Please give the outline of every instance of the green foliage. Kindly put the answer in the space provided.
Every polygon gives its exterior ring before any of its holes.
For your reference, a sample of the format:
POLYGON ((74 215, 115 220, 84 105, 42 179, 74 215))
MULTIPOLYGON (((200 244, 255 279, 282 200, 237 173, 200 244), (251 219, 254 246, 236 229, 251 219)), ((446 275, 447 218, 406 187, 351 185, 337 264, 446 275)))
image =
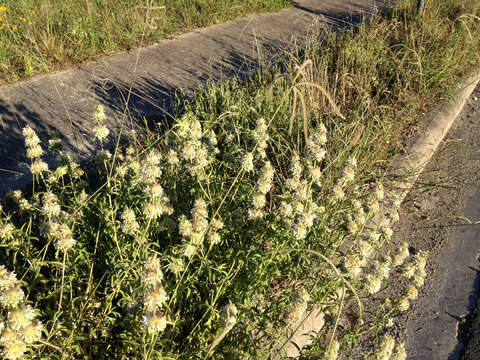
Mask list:
POLYGON ((6 7, 6 11, 0 11, 0 84, 8 83, 33 74, 49 72, 72 63, 77 63, 111 54, 115 52, 153 43, 160 39, 177 35, 196 28, 222 22, 254 12, 277 11, 290 5, 290 0, 233 0, 223 1, 201 0, 149 0, 142 2, 130 0, 111 0, 105 1, 83 0, 45 1, 25 0, 23 1, 0 1, 0 6, 6 7))

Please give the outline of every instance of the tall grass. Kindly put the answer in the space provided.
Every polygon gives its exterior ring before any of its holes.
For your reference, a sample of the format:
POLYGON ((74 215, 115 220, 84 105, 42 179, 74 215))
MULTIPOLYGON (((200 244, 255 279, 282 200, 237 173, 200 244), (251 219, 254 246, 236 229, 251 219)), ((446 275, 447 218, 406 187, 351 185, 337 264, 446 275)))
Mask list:
MULTIPOLYGON (((98 153, 95 170, 87 175, 58 148, 59 168, 46 171, 37 137, 27 128, 24 133, 35 181, 34 190, 12 193, 2 212, 0 226, 2 275, 11 282, 0 282, 4 321, 3 353, 11 359, 14 352, 28 351, 32 358, 260 359, 274 357, 313 306, 325 313, 325 324, 302 354, 331 359, 343 356, 404 359, 404 346, 388 332, 398 313, 407 310, 425 280, 426 253, 409 254, 408 244, 391 244, 391 226, 398 218, 399 199, 390 195, 389 181, 384 176, 390 156, 399 150, 399 142, 420 113, 446 95, 451 82, 479 64, 479 5, 474 1, 447 0, 430 4, 423 17, 417 17, 414 3, 402 3, 381 17, 341 35, 329 34, 324 42, 313 41, 310 47, 275 68, 263 69, 249 81, 212 84, 183 104, 183 113, 168 127, 146 129, 130 134, 130 144, 112 154, 104 148, 98 153), (24 326, 42 320, 43 337, 24 337, 24 326), (384 291, 393 277, 404 279, 393 298, 385 298, 384 291), (11 314, 28 306, 35 310, 21 326, 11 314), (370 338, 379 345, 367 350, 356 347, 359 337, 370 338), (18 295, 13 304, 3 300, 6 290, 18 295), (380 216, 385 220, 383 227, 372 225, 371 218, 380 216), (363 308, 365 300, 376 304, 374 313, 363 308)), ((94 135, 101 142, 107 132, 103 127, 104 112, 100 106, 95 113, 94 135)))
POLYGON ((0 1, 0 7, 5 8, 0 13, 0 85, 39 73, 49 72, 73 63, 77 63, 111 54, 115 52, 153 43, 158 40, 174 36, 196 28, 222 22, 254 12, 277 11, 290 5, 290 0, 234 0, 222 1, 200 0, 147 0, 143 2, 128 0, 115 0, 99 1, 87 0, 43 1, 25 0, 23 1, 0 1))

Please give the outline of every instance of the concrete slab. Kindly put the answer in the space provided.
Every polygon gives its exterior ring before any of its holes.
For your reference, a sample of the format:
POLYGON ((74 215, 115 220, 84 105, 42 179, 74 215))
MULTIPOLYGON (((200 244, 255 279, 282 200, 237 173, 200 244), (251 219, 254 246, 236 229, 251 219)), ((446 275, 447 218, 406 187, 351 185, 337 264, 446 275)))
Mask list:
POLYGON ((165 115, 170 108, 173 93, 179 89, 189 94, 208 79, 219 80, 223 78, 247 74, 258 64, 260 50, 265 61, 271 62, 282 56, 284 50, 292 46, 294 40, 299 47, 305 46, 309 26, 315 21, 320 21, 332 28, 340 29, 359 19, 361 13, 371 13, 391 0, 299 0, 290 8, 279 12, 253 16, 213 26, 182 35, 178 39, 161 41, 157 44, 57 73, 41 76, 0 89, 0 197, 10 188, 19 188, 31 180, 24 151, 21 129, 28 123, 45 142, 50 131, 57 130, 67 149, 78 159, 85 159, 92 155, 95 149, 91 133, 91 117, 96 105, 101 103, 105 106, 108 119, 107 124, 116 134, 122 121, 131 127, 132 118, 142 116, 149 117, 165 115))

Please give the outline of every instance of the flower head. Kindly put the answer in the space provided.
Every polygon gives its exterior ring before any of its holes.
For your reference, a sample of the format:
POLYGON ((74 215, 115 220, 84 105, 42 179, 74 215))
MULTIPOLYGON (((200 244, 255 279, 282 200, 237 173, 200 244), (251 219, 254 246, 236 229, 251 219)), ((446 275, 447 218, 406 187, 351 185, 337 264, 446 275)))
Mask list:
POLYGON ((398 343, 395 347, 392 354, 390 358, 390 360, 406 360, 407 356, 404 343, 398 343))
POLYGON ((24 300, 24 293, 20 286, 20 284, 17 284, 6 289, 1 293, 0 298, 0 303, 5 307, 9 308, 13 308, 17 306, 18 304, 24 300))
POLYGON ((338 358, 338 354, 340 349, 340 343, 336 340, 334 340, 329 346, 322 357, 322 360, 335 360, 338 358))
POLYGON ((14 225, 13 224, 9 222, 5 222, 4 224, 0 225, 0 239, 4 240, 8 240, 12 238, 13 237, 13 233, 15 229, 14 225))
POLYGON ((102 125, 106 118, 103 105, 97 105, 93 116, 93 121, 102 125))
POLYGON ((154 286, 160 284, 164 276, 160 264, 160 260, 155 256, 151 256, 147 258, 147 259, 144 265, 144 270, 142 275, 142 279, 143 283, 147 286, 154 286))
POLYGON ((131 209, 127 207, 123 212, 121 217, 123 221, 121 226, 121 230, 125 233, 131 235, 135 234, 138 230, 139 229, 139 225, 137 221, 136 222, 136 217, 134 211, 131 209))
POLYGON ((248 153, 243 157, 242 162, 242 169, 247 172, 250 172, 254 170, 253 159, 253 155, 252 153, 248 153))
POLYGON ((410 304, 409 301, 409 297, 405 295, 402 295, 398 300, 398 309, 403 312, 404 311, 405 311, 409 308, 410 304))
POLYGON ((104 139, 107 138, 110 133, 109 129, 104 125, 98 125, 93 128, 93 131, 95 139, 97 139, 101 142, 103 142, 104 139))
POLYGON ((26 344, 31 344, 40 340, 42 335, 43 327, 43 326, 40 321, 36 320, 35 320, 21 330, 20 333, 22 337, 26 344))
POLYGON ((148 311, 155 311, 156 309, 160 308, 167 302, 168 298, 167 294, 165 290, 161 284, 159 284, 154 287, 146 291, 145 296, 145 305, 148 311))
POLYGON ((375 274, 371 274, 367 275, 367 289, 370 294, 375 294, 380 290, 382 283, 382 278, 379 276, 375 274))
POLYGON ((144 316, 143 319, 144 325, 146 328, 148 333, 151 334, 160 333, 164 331, 167 325, 167 321, 166 314, 159 311, 155 311, 151 312, 147 312, 144 316))
POLYGON ((31 306, 25 306, 21 305, 15 309, 10 310, 8 316, 9 323, 12 328, 17 331, 22 329, 29 325, 35 317, 35 312, 31 306))
POLYGON ((43 172, 47 172, 49 170, 48 166, 49 165, 39 158, 38 158, 31 164, 30 169, 31 173, 34 175, 39 175, 43 173, 43 172))

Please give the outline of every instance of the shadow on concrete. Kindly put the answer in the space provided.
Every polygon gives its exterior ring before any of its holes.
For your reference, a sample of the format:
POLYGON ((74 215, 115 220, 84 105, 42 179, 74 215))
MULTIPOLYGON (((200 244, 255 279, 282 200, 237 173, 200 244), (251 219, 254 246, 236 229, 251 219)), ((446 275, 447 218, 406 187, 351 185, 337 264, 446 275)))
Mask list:
POLYGON ((7 140, 2 142, 0 149, 0 195, 3 196, 14 183, 16 187, 22 187, 31 181, 29 169, 30 162, 26 156, 24 142, 24 138, 22 134, 22 130, 28 123, 39 133, 42 144, 49 142, 42 134, 49 133, 55 129, 45 127, 37 113, 31 111, 21 104, 13 105, 0 98, 0 137, 7 140))

